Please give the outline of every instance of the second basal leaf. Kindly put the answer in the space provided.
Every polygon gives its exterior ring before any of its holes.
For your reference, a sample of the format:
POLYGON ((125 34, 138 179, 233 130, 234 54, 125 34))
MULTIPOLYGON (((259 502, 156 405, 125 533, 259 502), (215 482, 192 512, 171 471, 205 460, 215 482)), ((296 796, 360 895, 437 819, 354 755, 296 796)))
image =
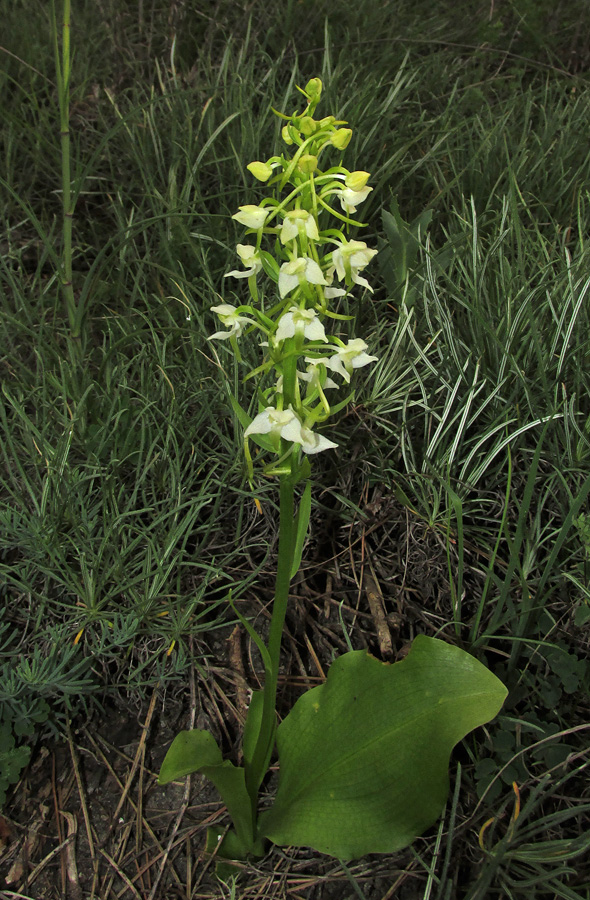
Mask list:
POLYGON ((448 763, 453 746, 471 730, 495 717, 507 695, 504 685, 471 655, 440 640, 418 635, 406 660, 388 666, 362 651, 349 652, 336 660, 330 669, 326 683, 303 694, 278 729, 277 740, 280 764, 279 786, 274 807, 260 817, 260 833, 279 845, 308 846, 344 860, 374 852, 393 852, 407 845, 438 819, 448 794, 448 763))

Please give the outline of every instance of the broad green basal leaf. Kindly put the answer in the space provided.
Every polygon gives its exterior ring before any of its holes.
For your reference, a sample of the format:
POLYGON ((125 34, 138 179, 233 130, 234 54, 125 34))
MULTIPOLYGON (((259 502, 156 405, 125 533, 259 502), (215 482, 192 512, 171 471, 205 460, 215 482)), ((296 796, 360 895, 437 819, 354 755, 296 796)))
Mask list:
POLYGON ((349 652, 333 662, 326 683, 303 694, 278 729, 277 738, 280 766, 278 790, 274 806, 260 817, 259 833, 280 845, 307 846, 345 860, 374 852, 393 852, 409 844, 439 817, 448 793, 448 767, 451 750, 469 731, 495 717, 508 693, 502 683, 471 655, 440 640, 418 635, 407 658, 393 665, 384 664, 362 651, 349 652))
POLYGON ((173 741, 163 761, 158 780, 161 785, 193 773, 201 773, 213 782, 226 806, 234 824, 237 837, 245 852, 250 852, 254 845, 254 819, 251 799, 246 789, 244 769, 235 766, 228 760, 224 761, 220 750, 214 738, 209 732, 202 730, 181 731, 173 741))

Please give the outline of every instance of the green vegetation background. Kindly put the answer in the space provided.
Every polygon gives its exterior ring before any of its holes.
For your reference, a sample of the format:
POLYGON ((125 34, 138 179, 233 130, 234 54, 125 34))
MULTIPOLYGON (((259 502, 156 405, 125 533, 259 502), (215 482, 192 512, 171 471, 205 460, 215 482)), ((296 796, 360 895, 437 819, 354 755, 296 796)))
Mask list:
MULTIPOLYGON (((60 734, 67 716, 90 710, 110 692, 142 692, 162 678, 178 684, 192 663, 205 666, 210 633, 231 619, 225 597, 244 597, 261 572, 274 570, 276 497, 273 484, 260 485, 261 521, 244 477, 239 426, 227 402, 228 387, 254 412, 257 401, 224 349, 207 344, 213 304, 242 294, 222 277, 234 264, 240 229, 230 218, 240 203, 256 202, 258 188, 244 166, 274 153, 281 126, 269 107, 290 111, 297 104, 295 86, 320 75, 326 88, 319 111, 346 119, 354 130, 346 164, 372 172, 373 192, 363 207, 365 242, 380 249, 373 271, 374 296, 349 301, 347 310, 381 362, 360 379, 353 411, 329 432, 341 449, 314 462, 314 509, 353 522, 362 491, 380 485, 446 541, 454 600, 439 628, 488 663, 511 689, 510 702, 482 745, 470 744, 470 779, 489 804, 505 795, 512 780, 533 779, 542 799, 573 783, 572 759, 587 765, 589 714, 590 402, 589 227, 590 15, 587 2, 551 3, 297 2, 73 3, 71 100, 72 180, 75 195, 73 288, 83 321, 82 363, 73 367, 68 356, 68 322, 60 292, 61 226, 61 157, 50 4, 27 0, 19 5, 1 2, 0 332, 2 396, 0 406, 0 761, 0 802, 28 760, 35 740, 60 734), (400 282, 391 249, 400 235, 396 210, 408 224, 429 208, 433 214, 405 283, 400 282), (474 597, 464 591, 467 552, 480 555, 481 591, 474 597), (354 471, 343 487, 343 467, 354 471)), ((574 789, 584 809, 552 807, 557 834, 578 852, 589 799, 574 789)), ((547 869, 547 847, 534 877, 554 891, 567 883, 567 854, 547 869)), ((244 353, 255 364, 254 341, 244 353)))

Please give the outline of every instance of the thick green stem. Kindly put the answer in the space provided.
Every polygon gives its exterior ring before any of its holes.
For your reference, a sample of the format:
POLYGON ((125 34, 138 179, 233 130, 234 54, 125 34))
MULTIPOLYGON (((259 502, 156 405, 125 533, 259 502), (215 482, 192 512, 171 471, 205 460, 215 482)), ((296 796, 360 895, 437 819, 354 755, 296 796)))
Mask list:
MULTIPOLYGON (((246 766, 246 785, 253 804, 253 816, 255 821, 258 790, 265 775, 274 744, 276 724, 276 699, 282 634, 286 615, 296 537, 296 527, 294 517, 294 487, 296 480, 296 458, 291 454, 291 472, 280 476, 280 511, 278 564, 275 591, 267 649, 269 654, 270 666, 266 674, 263 696, 263 711, 257 743, 250 764, 246 766)), ((283 393, 284 409, 294 404, 296 387, 296 357, 291 352, 291 341, 296 342, 295 337, 284 344, 285 359, 283 370, 283 393)), ((281 440, 280 456, 287 453, 291 445, 287 441, 281 440)))
POLYGON ((287 610, 291 571, 295 541, 294 504, 294 487, 292 475, 282 475, 280 481, 280 512, 279 555, 275 591, 268 644, 271 666, 266 675, 263 697, 263 711, 259 734, 255 750, 250 765, 246 767, 246 786, 254 804, 256 804, 258 790, 266 772, 269 758, 273 748, 276 722, 276 699, 282 634, 287 610))

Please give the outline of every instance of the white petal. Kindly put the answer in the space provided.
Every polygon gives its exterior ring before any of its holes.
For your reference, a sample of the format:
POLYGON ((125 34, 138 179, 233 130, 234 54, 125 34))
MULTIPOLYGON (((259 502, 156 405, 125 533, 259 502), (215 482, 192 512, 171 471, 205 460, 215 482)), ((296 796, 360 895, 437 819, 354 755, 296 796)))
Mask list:
POLYGON ((298 418, 294 416, 292 420, 285 426, 281 429, 281 437, 294 443, 301 443, 301 424, 298 418))
POLYGON ((277 342, 285 339, 292 338, 295 334, 295 325, 293 317, 293 313, 289 312, 284 314, 279 321, 277 330, 274 337, 277 342))
POLYGON ((310 214, 305 224, 305 229, 307 236, 314 240, 319 240, 319 235, 316 222, 314 217, 310 214))
POLYGON ((233 330, 229 332, 218 332, 211 335, 207 337, 207 340, 212 340, 216 339, 223 340, 230 338, 234 334, 233 330))
POLYGON ((256 416, 244 432, 244 436, 247 437, 251 434, 265 434, 271 431, 271 427, 270 416, 271 408, 267 408, 256 416))
POLYGON ((332 252, 332 261, 337 273, 337 277, 341 280, 345 278, 346 273, 345 269, 343 253, 340 249, 337 249, 332 252))
POLYGON ((300 442, 303 450, 306 454, 311 455, 315 454, 324 450, 337 447, 337 444, 320 435, 316 434, 308 428, 302 427, 301 430, 301 438, 300 442))
POLYGON ((374 292, 373 289, 365 278, 358 276, 354 271, 352 277, 353 282, 366 288, 372 293, 374 292))
POLYGON ((346 383, 350 383, 350 375, 344 366, 343 362, 339 354, 335 354, 326 364, 329 369, 343 377, 346 383))
POLYGON ((248 277, 256 273, 257 269, 256 266, 254 266, 245 270, 233 270, 227 273, 225 273, 223 277, 228 277, 243 278, 248 277))
POLYGON ((367 365, 375 361, 378 361, 378 357, 372 356, 362 352, 356 356, 352 360, 352 365, 354 369, 359 368, 367 365))
POLYGON ((280 234, 280 239, 283 244, 298 237, 299 234, 297 224, 291 219, 286 217, 283 222, 282 228, 280 234))
POLYGON ((307 258, 306 263, 305 274, 307 281, 313 284, 320 284, 325 285, 327 283, 320 267, 313 259, 307 258))
POLYGON ((325 332, 324 325, 316 318, 304 327, 304 334, 307 339, 311 341, 319 341, 328 342, 325 332))
POLYGON ((299 286, 299 279, 297 275, 289 274, 281 269, 278 282, 280 298, 283 298, 292 291, 299 286))

